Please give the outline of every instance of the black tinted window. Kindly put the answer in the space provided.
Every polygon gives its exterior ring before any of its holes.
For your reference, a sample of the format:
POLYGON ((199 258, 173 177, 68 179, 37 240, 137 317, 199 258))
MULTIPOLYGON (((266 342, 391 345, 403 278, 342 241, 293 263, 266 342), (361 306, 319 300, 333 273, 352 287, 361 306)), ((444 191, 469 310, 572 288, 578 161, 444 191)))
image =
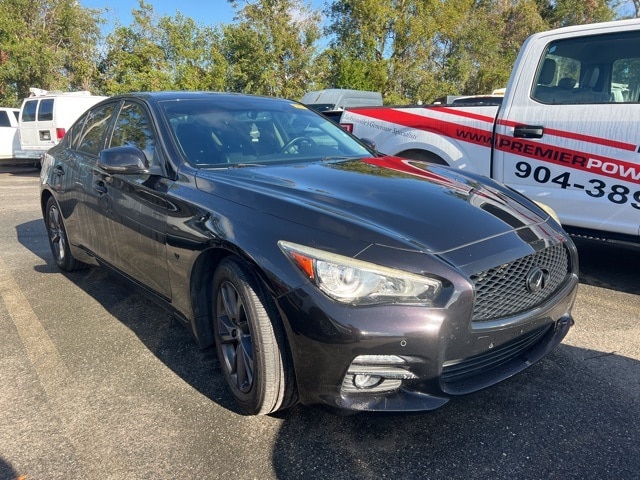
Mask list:
POLYGON ((125 102, 119 114, 115 124, 110 147, 125 146, 131 146, 136 147, 145 152, 147 158, 150 162, 153 160, 155 149, 155 136, 148 116, 144 109, 138 104, 129 102, 125 102))
POLYGON ((36 99, 31 101, 25 101, 22 111, 22 122, 30 122, 35 121, 37 105, 38 101, 36 99))
POLYGON ((104 135, 108 126, 111 117, 114 111, 115 104, 111 103, 98 108, 94 109, 88 113, 86 123, 78 141, 78 145, 77 150, 89 154, 96 155, 102 150, 104 142, 104 135))
POLYGON ((214 167, 245 163, 260 164, 275 162, 304 161, 322 158, 351 156, 355 157, 370 156, 369 152, 335 123, 297 103, 284 100, 262 99, 258 97, 213 97, 205 99, 163 103, 165 112, 175 134, 175 138, 187 161, 193 166, 214 167))
POLYGON ((0 111, 0 127, 9 127, 11 126, 9 118, 6 111, 0 111))
POLYGON ((54 99, 46 99, 41 101, 38 111, 38 121, 53 121, 53 109, 54 99))

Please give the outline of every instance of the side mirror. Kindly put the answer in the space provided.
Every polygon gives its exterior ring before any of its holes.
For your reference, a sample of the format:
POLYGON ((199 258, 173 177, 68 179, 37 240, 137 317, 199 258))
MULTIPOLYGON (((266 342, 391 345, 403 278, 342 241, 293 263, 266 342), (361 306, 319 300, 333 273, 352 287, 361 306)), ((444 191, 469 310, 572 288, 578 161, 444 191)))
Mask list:
POLYGON ((120 146, 103 150, 100 152, 97 166, 101 169, 110 174, 136 174, 147 173, 149 166, 146 157, 143 151, 135 147, 129 146, 120 146))

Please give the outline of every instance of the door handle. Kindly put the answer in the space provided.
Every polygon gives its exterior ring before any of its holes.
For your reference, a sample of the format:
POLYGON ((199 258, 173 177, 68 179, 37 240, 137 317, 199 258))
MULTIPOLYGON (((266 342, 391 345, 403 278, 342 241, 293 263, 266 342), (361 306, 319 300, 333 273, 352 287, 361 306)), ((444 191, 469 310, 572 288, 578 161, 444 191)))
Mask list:
POLYGON ((95 181, 93 185, 93 189, 101 195, 106 194, 107 192, 107 188, 104 183, 103 181, 95 181))
POLYGON ((514 129, 514 137, 519 138, 542 138, 544 133, 544 126, 533 126, 525 125, 523 126, 516 126, 514 129))

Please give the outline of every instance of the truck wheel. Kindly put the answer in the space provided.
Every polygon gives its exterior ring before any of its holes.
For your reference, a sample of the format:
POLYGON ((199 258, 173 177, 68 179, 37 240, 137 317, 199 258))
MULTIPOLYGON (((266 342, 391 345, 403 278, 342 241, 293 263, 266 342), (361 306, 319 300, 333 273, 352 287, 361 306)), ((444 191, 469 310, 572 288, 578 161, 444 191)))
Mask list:
POLYGON ((407 150, 398 154, 399 157, 411 159, 420 161, 424 161, 436 164, 444 165, 448 165, 442 158, 435 154, 429 151, 413 149, 414 150, 407 150))
POLYGON ((238 405, 248 413, 253 415, 268 414, 287 407, 295 403, 295 382, 288 347, 280 318, 271 298, 251 269, 237 258, 227 258, 220 264, 215 273, 213 284, 213 323, 216 348, 221 366, 231 391, 238 405))

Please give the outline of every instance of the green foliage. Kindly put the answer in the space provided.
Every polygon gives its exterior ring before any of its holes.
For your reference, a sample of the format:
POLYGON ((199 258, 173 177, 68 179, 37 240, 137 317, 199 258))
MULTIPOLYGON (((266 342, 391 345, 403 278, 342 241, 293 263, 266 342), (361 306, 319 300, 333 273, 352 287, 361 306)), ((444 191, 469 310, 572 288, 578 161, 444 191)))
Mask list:
POLYGON ((247 1, 238 14, 238 21, 224 29, 224 54, 229 66, 227 85, 229 90, 248 93, 268 95, 290 98, 300 98, 310 85, 314 84, 319 74, 314 60, 317 54, 316 45, 321 33, 318 27, 319 19, 318 15, 305 8, 299 0, 258 0, 253 2, 247 1))
POLYGON ((74 0, 0 0, 0 101, 3 106, 19 106, 22 98, 28 96, 30 86, 50 90, 67 90, 90 89, 94 75, 101 20, 99 11, 83 8, 74 0))
MULTIPOLYGON (((308 0, 228 0, 236 10, 235 21, 227 25, 203 25, 180 14, 158 17, 150 3, 140 0, 129 25, 118 24, 105 38, 101 34, 105 11, 84 8, 75 0, 0 0, 0 102, 7 106, 18 105, 30 87, 66 90, 84 89, 103 94, 150 90, 205 90, 234 91, 299 99, 306 91, 324 88, 350 88, 382 92, 386 103, 430 102, 447 94, 485 94, 505 85, 523 40, 532 33, 561 26, 614 19, 619 0, 326 0, 323 13, 307 6, 308 0), (321 30, 322 13, 327 22, 321 30)), ((637 12, 640 0, 632 0, 637 12)))
POLYGON ((546 23, 549 28, 557 28, 565 26, 585 24, 613 20, 615 17, 615 9, 618 4, 618 0, 538 0, 541 14, 546 23))
POLYGON ((199 25, 192 19, 185 17, 179 13, 174 17, 165 16, 158 18, 151 5, 139 0, 139 8, 133 10, 133 23, 128 26, 118 26, 106 39, 106 52, 100 64, 100 90, 109 95, 131 91, 188 90, 219 90, 225 87, 224 81, 227 64, 219 49, 219 35, 214 28, 199 25))

